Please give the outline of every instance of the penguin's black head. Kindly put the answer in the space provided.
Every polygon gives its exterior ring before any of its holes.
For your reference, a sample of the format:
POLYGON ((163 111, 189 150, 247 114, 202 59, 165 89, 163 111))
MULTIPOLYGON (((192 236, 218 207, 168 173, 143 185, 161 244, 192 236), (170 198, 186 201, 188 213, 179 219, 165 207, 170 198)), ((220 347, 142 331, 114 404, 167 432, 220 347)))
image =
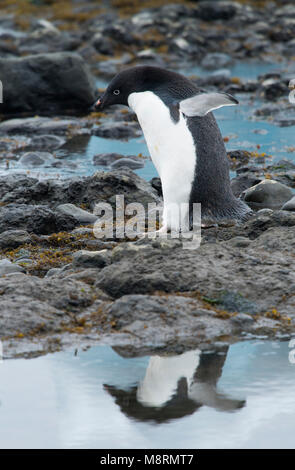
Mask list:
POLYGON ((128 106, 128 98, 131 93, 140 92, 151 91, 164 98, 172 99, 183 98, 184 88, 191 89, 191 94, 195 88, 191 81, 180 75, 162 68, 149 66, 136 66, 124 70, 116 75, 112 80, 103 95, 98 99, 94 105, 95 110, 101 111, 112 105, 124 105, 128 106))

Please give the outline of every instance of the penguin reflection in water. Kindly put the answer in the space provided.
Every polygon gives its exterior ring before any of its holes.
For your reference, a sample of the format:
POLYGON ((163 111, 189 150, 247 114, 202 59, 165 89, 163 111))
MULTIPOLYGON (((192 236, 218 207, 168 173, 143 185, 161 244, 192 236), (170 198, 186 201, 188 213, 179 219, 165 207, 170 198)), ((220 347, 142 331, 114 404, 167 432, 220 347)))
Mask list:
MULTIPOLYGON (((105 389, 112 395, 124 414, 141 421, 148 420, 159 422, 165 422, 172 419, 177 419, 192 414, 202 407, 206 406, 221 411, 234 411, 243 408, 246 401, 229 397, 219 392, 217 388, 217 383, 222 374, 228 348, 225 348, 222 353, 202 353, 198 350, 186 352, 176 356, 151 356, 143 381, 137 386, 132 387, 127 390, 109 385, 104 385, 105 389)), ((120 350, 115 347, 116 352, 120 350)))
POLYGON ((190 80, 180 74, 157 67, 147 66, 138 66, 124 70, 115 76, 104 93, 95 104, 96 110, 102 110, 112 105, 127 105, 135 112, 144 134, 151 157, 161 179, 164 203, 162 232, 171 230, 176 231, 183 227, 192 227, 193 203, 201 203, 202 219, 216 220, 229 219, 244 220, 252 210, 241 200, 234 197, 230 186, 229 165, 223 140, 219 128, 211 111, 226 106, 237 105, 238 101, 227 93, 206 93, 197 88, 190 80), (189 211, 185 212, 182 207, 187 207, 189 211))

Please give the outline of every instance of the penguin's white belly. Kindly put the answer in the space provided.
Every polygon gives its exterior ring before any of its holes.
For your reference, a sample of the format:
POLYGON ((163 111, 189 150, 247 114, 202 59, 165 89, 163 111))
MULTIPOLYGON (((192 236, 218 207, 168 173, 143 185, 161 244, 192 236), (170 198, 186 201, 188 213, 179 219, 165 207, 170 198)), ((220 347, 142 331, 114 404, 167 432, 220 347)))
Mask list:
POLYGON ((178 381, 182 378, 186 378, 188 388, 189 390, 193 380, 194 373, 199 365, 200 357, 200 353, 199 349, 194 351, 189 351, 177 356, 168 357, 152 356, 149 361, 145 376, 143 380, 140 384, 137 391, 137 398, 139 402, 145 405, 158 407, 162 406, 172 398, 177 389, 178 381))
MULTIPOLYGON (((169 109, 158 96, 151 92, 146 92, 129 94, 128 102, 129 106, 133 109, 137 116, 145 137, 152 160, 161 178, 164 203, 164 209, 163 220, 164 224, 168 224, 168 228, 174 229, 174 222, 178 216, 175 211, 176 204, 179 210, 180 204, 188 204, 195 171, 196 159, 196 151, 192 135, 187 126, 186 121, 181 112, 179 121, 175 124, 171 118, 169 109), (167 219, 169 210, 171 219, 167 219)), ((185 215, 182 210, 181 217, 185 215)))

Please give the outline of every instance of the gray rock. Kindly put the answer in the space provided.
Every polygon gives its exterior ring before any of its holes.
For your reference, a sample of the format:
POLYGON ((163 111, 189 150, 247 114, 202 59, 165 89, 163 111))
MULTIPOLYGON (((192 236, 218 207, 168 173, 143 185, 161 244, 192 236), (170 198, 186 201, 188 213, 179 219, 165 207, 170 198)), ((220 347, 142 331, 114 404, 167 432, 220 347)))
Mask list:
POLYGON ((0 150, 1 152, 5 151, 10 150, 11 146, 11 143, 10 142, 0 141, 0 150))
POLYGON ((198 298, 204 295, 204 301, 222 310, 245 313, 266 312, 274 306, 280 305, 280 314, 290 315, 294 318, 294 310, 290 296, 283 300, 284 294, 295 293, 294 287, 295 275, 292 269, 293 263, 292 248, 294 244, 294 230, 290 223, 295 224, 295 215, 281 210, 281 214, 277 213, 277 220, 272 221, 270 217, 262 216, 255 218, 244 225, 240 232, 249 232, 251 241, 247 247, 242 250, 238 247, 234 247, 230 242, 224 243, 205 243, 194 251, 172 248, 165 250, 165 257, 161 248, 137 250, 132 253, 121 251, 122 257, 114 257, 112 264, 100 270, 97 275, 95 282, 95 288, 100 288, 113 298, 120 298, 124 296, 137 294, 146 295, 154 295, 159 290, 164 297, 173 293, 190 292, 198 298), (259 236, 253 239, 254 226, 256 231, 260 230, 259 236), (282 217, 286 215, 292 216, 293 222, 282 217))
POLYGON ((84 235, 93 234, 93 228, 87 227, 79 227, 75 229, 70 233, 81 235, 84 235))
POLYGON ((244 193, 244 199, 247 203, 252 209, 259 209, 264 208, 277 209, 281 208, 283 204, 291 198, 293 194, 291 189, 285 185, 273 180, 264 180, 256 185, 248 189, 244 193))
POLYGON ((197 7, 195 14, 198 17, 206 21, 223 20, 228 20, 234 17, 239 10, 240 5, 236 2, 222 1, 202 1, 197 7))
POLYGON ((244 231, 246 231, 248 237, 252 240, 258 237, 260 237, 263 232, 267 231, 271 228, 278 227, 291 227, 295 225, 295 216, 292 212, 284 211, 274 211, 274 212, 269 209, 264 209, 257 212, 257 214, 248 221, 244 226, 244 231))
MULTIPOLYGON (((82 327, 79 336, 89 343, 90 337, 95 341, 106 341, 113 345, 125 345, 132 348, 138 347, 141 353, 148 347, 156 351, 161 347, 170 351, 179 344, 184 348, 203 347, 209 342, 212 348, 223 335, 230 339, 243 337, 244 333, 269 335, 273 337, 274 331, 284 331, 286 324, 284 318, 288 317, 288 331, 294 329, 295 321, 293 298, 295 293, 294 286, 293 254, 295 215, 286 211, 280 211, 267 215, 256 216, 240 227, 227 228, 226 235, 236 237, 223 243, 206 243, 194 252, 182 249, 178 240, 165 240, 163 245, 156 240, 146 240, 118 245, 111 259, 108 251, 76 253, 73 264, 51 272, 43 279, 18 273, 0 279, 0 335, 15 337, 19 333, 26 335, 33 331, 40 333, 50 341, 54 332, 63 342, 67 337, 69 345, 73 340, 68 331, 75 331, 78 325, 91 324, 92 330, 82 327), (248 233, 254 230, 254 220, 257 224, 255 237, 243 251, 235 243, 239 233, 248 233), (278 314, 272 319, 272 309, 279 304, 278 314), (113 303, 110 295, 116 299, 113 303)), ((20 339, 12 340, 12 344, 19 344, 20 339)))
POLYGON ((35 149, 44 149, 44 148, 53 150, 58 148, 62 146, 66 141, 66 140, 59 136, 44 134, 45 135, 36 136, 31 139, 30 143, 30 147, 32 147, 35 149))
MULTIPOLYGON (((200 86, 210 86, 220 87, 224 88, 226 86, 230 88, 230 90, 232 86, 236 86, 238 85, 234 85, 231 81, 231 73, 229 69, 217 69, 210 73, 210 75, 206 77, 206 83, 203 85, 200 82, 200 86)), ((198 80, 203 81, 205 81, 204 77, 203 78, 198 80)), ((236 93, 236 90, 230 92, 235 93, 236 93)))
MULTIPOLYGON (((277 125, 282 127, 286 127, 294 125, 295 119, 295 115, 294 106, 287 102, 287 103, 281 100, 277 103, 268 104, 262 106, 254 112, 255 115, 262 119, 266 116, 271 118, 273 123, 277 125)), ((282 95, 287 97, 291 89, 286 86, 288 85, 284 85, 285 87, 285 91, 282 95)))
MULTIPOLYGON (((286 127, 293 126, 295 123, 295 114, 294 110, 288 113, 285 111, 276 115, 273 122, 279 126, 282 127, 286 127)), ((288 91, 287 94, 289 91, 288 89, 288 91)))
POLYGON ((292 57, 294 52, 295 42, 295 38, 292 39, 286 43, 285 44, 285 53, 287 56, 288 57, 292 57))
POLYGON ((43 117, 39 117, 35 118, 21 118, 11 119, 4 121, 0 123, 0 134, 26 134, 39 133, 44 134, 44 132, 65 133, 79 125, 77 121, 73 119, 64 119, 54 120, 49 118, 43 117))
POLYGON ((261 90, 263 97, 267 100, 273 101, 274 100, 283 96, 287 96, 289 92, 288 87, 285 83, 283 83, 281 79, 278 80, 274 78, 269 78, 263 82, 261 86, 261 90))
MULTIPOLYGON (((20 352, 38 347, 42 352, 68 344, 100 341, 142 353, 149 349, 157 353, 161 348, 168 352, 182 348, 204 347, 208 340, 213 348, 221 336, 227 342, 243 337, 244 333, 267 335, 294 331, 294 239, 295 211, 262 209, 244 224, 222 224, 202 230, 202 246, 195 251, 183 250, 181 240, 145 239, 128 243, 109 243, 87 237, 88 230, 75 230, 82 238, 70 245, 92 251, 76 254, 73 262, 65 267, 50 269, 44 279, 12 272, 0 279, 0 336, 9 336, 12 347, 4 347, 5 351, 20 352), (278 308, 278 316, 272 318, 273 307, 278 308), (32 339, 34 334, 38 334, 38 342, 32 339), (92 252, 106 248, 108 252, 92 252), (26 338, 16 337, 21 332, 26 338)), ((215 51, 226 54, 227 60, 250 57, 263 58, 270 53, 291 58, 294 47, 293 7, 276 8, 266 4, 263 14, 256 7, 234 2, 212 2, 204 1, 189 5, 170 5, 142 11, 130 18, 119 18, 114 14, 103 14, 86 21, 87 30, 68 31, 58 30, 47 23, 32 25, 30 32, 18 33, 12 19, 0 19, 0 57, 17 56, 25 63, 25 56, 39 51, 76 50, 86 58, 95 59, 95 52, 112 56, 121 47, 132 50, 132 54, 91 65, 111 77, 134 59, 154 65, 164 59, 170 68, 180 61, 185 69, 188 60, 200 64, 203 57, 215 51), (159 57, 158 48, 164 45, 169 49, 159 57), (151 27, 156 28, 160 34, 154 36, 151 27), (210 22, 210 28, 203 26, 203 21, 210 22)), ((72 229, 78 225, 78 220, 57 210, 58 205, 69 204, 85 207, 91 213, 97 202, 104 201, 115 207, 115 194, 123 194, 126 202, 160 202, 161 184, 156 178, 149 184, 130 171, 121 169, 87 177, 41 180, 7 172, 0 179, 0 232, 9 229, 40 233, 40 244, 47 243, 46 233, 72 229)), ((113 110, 96 129, 89 130, 95 119, 72 119, 29 118, 0 122, 0 132, 6 137, 10 134, 26 137, 25 151, 44 151, 58 148, 68 135, 86 132, 81 127, 89 124, 88 134, 121 139, 141 135, 132 115, 113 110)), ((229 93, 264 93, 264 98, 269 100, 286 97, 275 104, 269 103, 256 112, 259 119, 270 117, 276 125, 294 125, 294 106, 289 105, 286 73, 267 74, 257 80, 232 83, 228 71, 217 70, 215 74, 194 81, 200 89, 209 85, 229 93)), ((45 68, 38 65, 35 70, 28 70, 18 80, 34 79, 29 85, 30 91, 37 82, 36 92, 44 79, 45 94, 32 94, 32 105, 42 104, 42 116, 47 110, 64 114, 63 90, 55 89, 51 108, 45 106, 54 79, 47 78, 45 68)), ((238 170, 232 187, 237 195, 259 182, 264 172, 250 167, 247 153, 239 152, 230 159, 231 167, 238 170)), ((266 170, 275 181, 295 187, 294 167, 280 163, 266 170)), ((7 158, 20 156, 16 138, 0 143, 2 166, 7 158)), ((21 249, 18 254, 16 263, 32 263, 30 251, 21 249)), ((18 96, 23 88, 18 87, 7 105, 10 109, 22 103, 18 96)), ((112 157, 100 156, 93 161, 98 165, 111 166, 112 157)), ((69 92, 80 87, 79 80, 73 85, 70 78, 66 104, 71 105, 69 92)), ((40 110, 30 110, 30 101, 25 96, 25 112, 35 114, 40 110)), ((62 151, 73 153, 80 144, 73 143, 62 151)), ((68 162, 59 158, 54 160, 53 165, 60 168, 68 162)), ((11 236, 12 243, 21 243, 25 238, 11 236)), ((61 66, 53 72, 52 78, 65 71, 61 66)), ((87 12, 91 5, 76 7, 87 12)), ((7 233, 3 233, 4 247, 7 242, 7 233)), ((221 67, 214 58, 212 67, 221 67)))
POLYGON ((248 324, 253 324, 255 320, 254 319, 252 316, 244 313, 240 313, 236 315, 232 317, 231 317, 230 321, 235 324, 239 326, 239 327, 243 327, 247 325, 248 324))
POLYGON ((26 270, 20 266, 11 262, 11 261, 7 259, 4 259, 0 260, 0 276, 3 276, 8 274, 20 272, 24 272, 26 270))
POLYGON ((125 167, 132 169, 139 169, 144 167, 144 162, 142 159, 138 159, 136 160, 131 157, 127 157, 129 158, 122 158, 116 161, 111 164, 111 168, 114 169, 118 168, 125 167))
POLYGON ((240 168, 248 163, 251 157, 251 153, 247 151, 243 150, 233 150, 235 151, 231 151, 227 152, 227 156, 230 162, 232 170, 233 169, 240 168))
POLYGON ((154 21, 154 19, 151 11, 146 11, 141 11, 138 13, 132 16, 131 20, 134 26, 142 28, 145 27, 149 27, 153 25, 154 21))
POLYGON ((31 238, 28 232, 27 232, 23 230, 7 230, 9 231, 5 231, 0 234, 0 248, 4 249, 9 248, 13 249, 16 248, 21 245, 31 242, 31 238))
POLYGON ((241 236, 237 236, 237 237, 232 238, 226 243, 230 243, 232 246, 237 247, 242 247, 240 248, 246 247, 250 245, 251 241, 249 238, 241 236))
POLYGON ((181 56, 185 56, 189 55, 190 56, 194 55, 198 55, 198 49, 197 49, 190 44, 185 38, 180 36, 180 37, 173 38, 169 45, 169 50, 173 53, 175 53, 181 56))
POLYGON ((266 215, 268 216, 273 214, 273 210, 272 209, 264 208, 265 209, 261 209, 257 211, 257 215, 261 216, 266 215))
MULTIPOLYGON (((60 331, 62 327, 70 322, 70 317, 67 313, 69 310, 73 316, 92 303, 92 297, 91 288, 84 283, 70 279, 39 278, 18 273, 0 279, 0 292, 2 293, 0 307, 0 336, 14 336, 19 333, 26 334, 30 333, 34 330, 38 332, 47 333, 56 331, 60 331)), ((21 267, 17 266, 17 270, 22 271, 21 267)))
POLYGON ((60 331, 61 327, 69 322, 68 318, 65 318, 63 322, 61 321, 62 311, 51 306, 44 302, 21 295, 13 298, 9 297, 3 297, 0 308, 0 331, 2 336, 22 337, 23 335, 31 333, 35 331, 46 333, 44 332, 51 333, 56 331, 60 331))
POLYGON ((292 211, 280 210, 273 213, 273 219, 278 225, 291 227, 295 225, 295 214, 292 213, 292 211))
POLYGON ((50 35, 59 36, 61 35, 61 31, 57 28, 50 22, 49 21, 44 19, 40 19, 39 21, 38 19, 34 25, 34 30, 32 34, 32 37, 37 38, 41 38, 45 35, 49 34, 50 35))
POLYGON ((290 160, 286 159, 282 159, 277 162, 273 164, 268 166, 267 169, 269 171, 275 171, 277 172, 282 170, 283 171, 290 171, 295 170, 295 164, 290 160))
POLYGON ((240 197, 244 191, 245 191, 249 188, 254 186, 260 183, 263 179, 263 177, 258 177, 252 174, 246 173, 248 174, 243 174, 239 175, 231 180, 230 185, 233 193, 236 197, 240 197))
POLYGON ((161 198, 163 194, 162 191, 162 183, 160 178, 159 177, 155 177, 150 180, 150 183, 155 190, 156 190, 158 195, 159 195, 161 198))
POLYGON ((60 113, 64 114, 68 111, 87 109, 94 102, 96 95, 96 90, 94 81, 88 69, 81 56, 72 53, 64 52, 49 54, 40 54, 13 59, 0 59, 0 74, 2 82, 5 83, 5 99, 1 107, 1 112, 5 114, 23 112, 33 112, 60 113))
POLYGON ((228 55, 223 53, 208 53, 203 59, 201 62, 201 66, 206 69, 210 70, 224 68, 222 67, 227 67, 233 63, 233 59, 228 55))
POLYGON ((231 71, 229 69, 223 68, 222 69, 218 69, 212 72, 211 71, 210 78, 214 77, 215 78, 219 78, 222 83, 222 80, 228 81, 225 79, 230 79, 231 75, 231 71))
POLYGON ((119 66, 118 62, 113 60, 114 59, 110 59, 101 62, 97 65, 97 69, 98 73, 104 77, 112 79, 111 78, 118 73, 119 66))
POLYGON ((3 207, 0 206, 0 233, 10 230, 24 230, 38 234, 48 234, 63 231, 70 231, 77 225, 77 221, 71 216, 54 212, 46 206, 42 205, 23 205, 21 204, 16 206, 12 205, 8 205, 3 207))
POLYGON ((181 331, 182 338, 191 338, 196 335, 200 338, 215 339, 220 335, 230 333, 231 329, 230 323, 217 318, 215 312, 209 309, 204 309, 201 303, 195 299, 178 296, 163 297, 143 295, 129 295, 121 298, 113 303, 108 311, 108 315, 115 321, 117 330, 123 329, 140 338, 153 344, 161 345, 174 340, 176 331, 181 331))
POLYGON ((62 214, 73 217, 79 224, 89 224, 93 223, 97 220, 97 216, 94 215, 89 212, 78 207, 73 204, 68 203, 66 204, 62 204, 58 206, 57 205, 56 211, 60 212, 62 214))
POLYGON ((107 121, 100 124, 97 128, 93 129, 92 133, 100 137, 118 139, 134 138, 141 135, 141 131, 137 123, 130 123, 123 121, 107 121))
MULTIPOLYGON (((101 75, 112 78, 115 74, 119 72, 122 67, 122 66, 126 65, 132 61, 132 56, 128 53, 124 53, 117 59, 111 59, 99 62, 96 66, 99 73, 101 75)), ((113 30, 110 35, 114 40, 114 36, 111 34, 115 32, 113 30)), ((129 32, 126 33, 129 35, 129 32)))
POLYGON ((263 105, 259 108, 255 110, 254 114, 257 116, 261 116, 263 117, 276 115, 279 112, 280 108, 278 104, 267 104, 263 105))
POLYGON ((279 23, 272 27, 269 32, 269 36, 272 41, 279 42, 286 42, 291 40, 294 39, 294 20, 295 19, 286 17, 281 19, 279 23))
POLYGON ((61 272, 62 270, 62 268, 52 268, 48 270, 45 276, 46 277, 50 277, 55 275, 61 272))
POLYGON ((157 62, 159 59, 158 55, 151 49, 145 49, 143 50, 138 52, 137 54, 137 58, 141 60, 144 60, 153 61, 157 62))
POLYGON ((29 258, 30 256, 30 250, 24 248, 20 248, 19 250, 18 248, 16 255, 15 253, 15 258, 18 260, 26 258, 29 258))
POLYGON ((130 242, 126 242, 128 243, 121 243, 116 247, 113 249, 111 255, 112 261, 118 261, 124 258, 125 257, 131 257, 135 254, 143 251, 152 253, 152 246, 148 243, 139 244, 130 242))
POLYGON ((60 168, 64 169, 64 168, 73 170, 77 169, 78 165, 78 164, 75 163, 70 161, 58 160, 53 160, 50 166, 56 168, 60 168))
MULTIPOLYGON (((93 210, 95 204, 101 201, 108 202, 114 206, 115 202, 114 188, 116 188, 116 194, 124 196, 126 204, 133 202, 141 202, 146 208, 149 202, 159 203, 160 200, 155 190, 150 184, 127 168, 106 172, 100 171, 89 177, 77 177, 68 179, 58 180, 53 179, 42 181, 22 175, 16 175, 0 176, 0 201, 6 203, 34 205, 38 200, 38 204, 47 204, 51 209, 61 204, 69 203, 77 205, 84 204, 89 208, 93 210)), ((0 206, 0 212, 6 208, 0 206)))
POLYGON ((35 262, 32 259, 28 258, 22 258, 17 260, 16 259, 16 264, 24 266, 31 265, 35 262))
POLYGON ((52 161, 53 157, 51 153, 45 152, 28 152, 24 154, 23 154, 19 160, 20 164, 26 167, 32 167, 44 165, 44 164, 49 162, 52 161))
POLYGON ((220 306, 229 312, 237 312, 241 313, 254 314, 259 313, 260 309, 256 303, 250 301, 239 293, 229 291, 225 291, 218 297, 217 305, 220 306))
POLYGON ((92 44, 97 51, 101 54, 106 55, 110 55, 110 56, 114 55, 114 42, 109 38, 100 33, 96 33, 93 38, 92 40, 92 44))
POLYGON ((90 251, 82 250, 74 253, 73 265, 77 267, 77 266, 87 268, 102 268, 109 263, 109 254, 107 250, 95 251, 90 251))
POLYGON ((295 196, 294 196, 289 200, 282 206, 282 210, 293 211, 295 211, 295 196))

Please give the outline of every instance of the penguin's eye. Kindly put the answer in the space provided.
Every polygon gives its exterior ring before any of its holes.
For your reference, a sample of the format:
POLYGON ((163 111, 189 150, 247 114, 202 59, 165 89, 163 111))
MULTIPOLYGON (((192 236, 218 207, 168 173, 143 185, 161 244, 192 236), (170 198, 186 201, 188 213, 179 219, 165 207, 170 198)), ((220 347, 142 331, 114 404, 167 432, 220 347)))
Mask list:
POLYGON ((115 95, 119 95, 120 94, 120 90, 117 89, 113 91, 114 96, 115 95))

